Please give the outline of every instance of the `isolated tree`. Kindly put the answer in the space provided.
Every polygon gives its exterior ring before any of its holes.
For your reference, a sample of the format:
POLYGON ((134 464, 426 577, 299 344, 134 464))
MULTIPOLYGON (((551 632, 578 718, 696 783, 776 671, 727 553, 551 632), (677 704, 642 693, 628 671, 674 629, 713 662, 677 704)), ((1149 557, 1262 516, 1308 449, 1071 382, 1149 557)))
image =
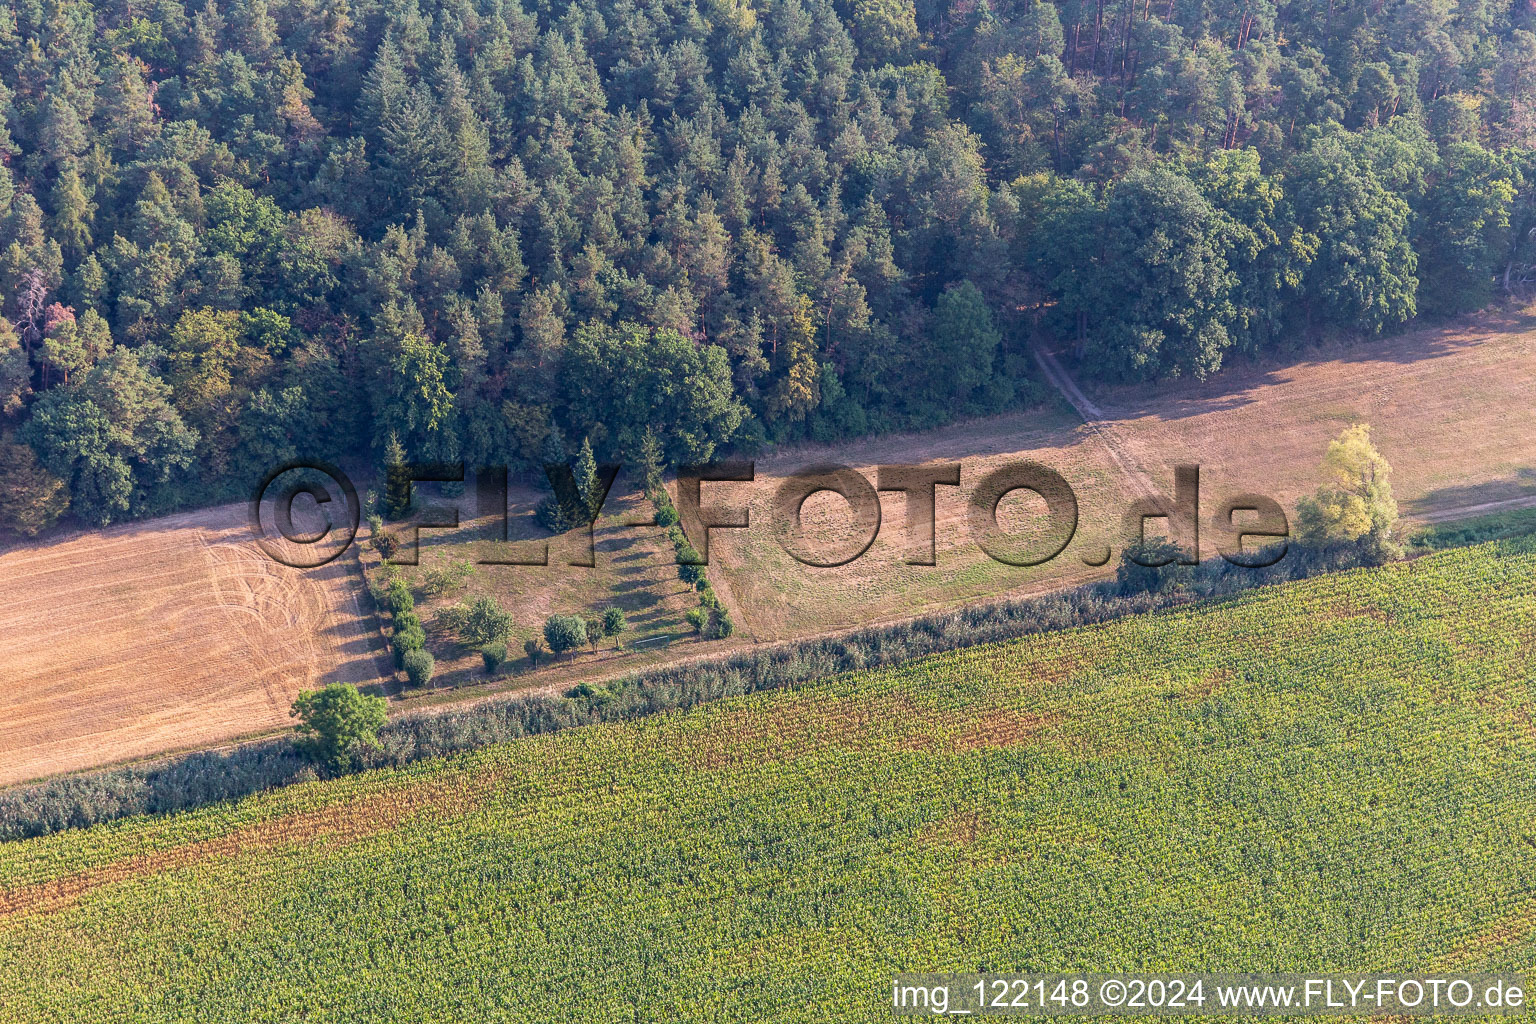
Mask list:
POLYGON ((464 644, 474 647, 480 647, 491 643, 504 641, 512 629, 513 619, 491 596, 480 596, 468 605, 461 604, 442 612, 444 620, 464 644))
POLYGON ((578 648, 587 642, 587 634, 586 623, 580 616, 560 614, 555 614, 548 617, 544 626, 544 637, 550 651, 558 655, 578 648))
POLYGON ((596 653, 600 640, 605 636, 603 619, 599 616, 584 617, 584 625, 587 639, 592 651, 596 653))
POLYGON ((594 522, 600 510, 601 500, 597 468, 591 445, 589 439, 584 439, 572 469, 573 480, 578 498, 584 505, 580 511, 588 522, 594 522))
POLYGON ((647 498, 653 498, 663 486, 664 456, 661 442, 651 427, 647 425, 641 439, 639 455, 642 473, 644 493, 647 498))
POLYGON ((384 513, 391 519, 402 519, 410 514, 412 503, 412 488, 407 455, 396 432, 390 431, 384 447, 383 466, 385 480, 384 513))
POLYGON ((536 665, 544 649, 543 640, 539 637, 530 637, 524 641, 524 651, 530 662, 536 665))
POLYGON ((382 698, 363 694, 350 684, 334 683, 319 690, 302 692, 292 705, 291 716, 301 719, 297 728, 299 746, 311 757, 332 772, 340 773, 353 766, 362 750, 376 745, 378 731, 386 722, 386 701, 382 698))
POLYGON ((602 612, 602 632, 605 637, 614 637, 628 630, 629 626, 623 609, 611 605, 602 612))
POLYGON ((1321 468, 1325 481, 1313 497, 1301 499, 1298 504, 1298 533, 1303 542, 1318 547, 1342 544, 1357 544, 1367 556, 1380 561, 1399 552, 1393 535, 1398 513, 1390 482, 1390 465, 1371 442, 1369 425, 1361 423, 1345 429, 1328 447, 1321 468))

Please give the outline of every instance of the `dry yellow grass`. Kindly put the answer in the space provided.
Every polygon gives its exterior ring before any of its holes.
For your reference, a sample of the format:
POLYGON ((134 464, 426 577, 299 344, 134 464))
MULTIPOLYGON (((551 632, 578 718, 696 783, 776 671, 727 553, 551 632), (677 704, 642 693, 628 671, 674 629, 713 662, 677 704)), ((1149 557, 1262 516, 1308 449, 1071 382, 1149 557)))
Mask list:
POLYGON ((1120 438, 1151 475, 1169 484, 1173 462, 1192 461, 1202 465, 1202 490, 1212 495, 1258 490, 1286 504, 1318 487, 1317 466, 1328 441, 1353 422, 1370 423, 1374 441, 1392 465, 1394 487, 1405 517, 1430 518, 1447 511, 1536 494, 1536 311, 1471 316, 1449 326, 1320 353, 1288 365, 1238 366, 1205 383, 1179 382, 1156 388, 1134 387, 1099 391, 1093 395, 1120 438))
MULTIPOLYGON (((705 484, 704 504, 749 504, 752 526, 749 530, 718 530, 712 533, 709 576, 725 583, 744 624, 756 640, 779 639, 912 615, 976 597, 1040 591, 1071 585, 1104 573, 1082 559, 1101 559, 1105 545, 1115 543, 1119 519, 1135 495, 1101 443, 1071 414, 1051 407, 956 424, 935 431, 790 450, 758 461, 755 484, 705 484), (788 555, 774 535, 773 494, 785 477, 806 466, 829 461, 852 465, 873 483, 879 464, 961 463, 960 487, 939 486, 935 500, 935 566, 909 565, 905 497, 896 491, 881 494, 882 518, 876 542, 857 560, 836 568, 807 567, 788 555), (968 502, 977 483, 993 468, 1022 460, 1034 460, 1055 469, 1074 487, 1079 504, 1079 526, 1075 539, 1057 559, 1037 567, 1016 567, 993 561, 977 546, 967 520, 968 502)), ((847 540, 852 517, 845 500, 827 492, 809 499, 803 511, 806 536, 825 539, 829 549, 847 540)), ((1014 492, 999 506, 999 521, 1026 538, 1043 517, 1044 504, 1027 492, 1014 492)))
POLYGON ((348 558, 311 570, 288 569, 263 554, 251 540, 244 506, 226 506, 9 549, 0 556, 0 635, 7 637, 6 685, 0 692, 0 784, 181 748, 205 745, 289 724, 289 706, 299 690, 333 681, 367 683, 379 680, 378 636, 360 607, 360 578, 348 558))

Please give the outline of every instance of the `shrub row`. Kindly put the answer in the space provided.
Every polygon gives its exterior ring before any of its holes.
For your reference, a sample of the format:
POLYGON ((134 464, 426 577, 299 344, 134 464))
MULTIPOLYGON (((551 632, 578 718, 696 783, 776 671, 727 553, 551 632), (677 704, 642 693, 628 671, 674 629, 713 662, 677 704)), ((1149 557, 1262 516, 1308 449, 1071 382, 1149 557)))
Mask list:
POLYGON ((679 578, 699 593, 699 605, 686 613, 685 618, 695 631, 706 639, 720 639, 734 634, 734 623, 727 608, 718 600, 699 561, 701 556, 683 532, 675 506, 664 488, 656 487, 646 492, 658 509, 657 524, 665 526, 677 556, 679 578))

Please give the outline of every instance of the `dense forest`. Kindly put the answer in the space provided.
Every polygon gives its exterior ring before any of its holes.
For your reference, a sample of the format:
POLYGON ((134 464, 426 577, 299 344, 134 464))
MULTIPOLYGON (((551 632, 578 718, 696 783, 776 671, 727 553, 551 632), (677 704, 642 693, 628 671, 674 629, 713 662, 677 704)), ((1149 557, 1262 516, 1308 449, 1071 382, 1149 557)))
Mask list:
POLYGON ((1254 354, 1335 334, 1380 335, 1414 317, 1474 309, 1526 280, 1536 259, 1536 4, 1520 0, 721 0, 5 0, 0 34, 0 525, 31 533, 67 514, 94 525, 237 494, 283 459, 404 450, 413 459, 538 465, 589 442, 599 456, 635 460, 649 429, 671 463, 805 437, 831 439, 1003 409, 1037 395, 1024 342, 1037 329, 1069 342, 1085 376, 1121 381, 1213 373, 1231 353, 1254 354))

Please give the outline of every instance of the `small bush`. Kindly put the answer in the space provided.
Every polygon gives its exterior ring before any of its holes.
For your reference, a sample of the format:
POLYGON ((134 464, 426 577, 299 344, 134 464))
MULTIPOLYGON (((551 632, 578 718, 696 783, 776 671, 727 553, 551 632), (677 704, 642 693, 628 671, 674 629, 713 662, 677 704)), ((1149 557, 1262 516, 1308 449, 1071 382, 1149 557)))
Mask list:
POLYGON ((1116 584, 1121 594, 1128 596, 1140 593, 1162 593, 1188 585, 1194 578, 1194 567, 1181 564, 1188 556, 1184 550, 1170 541, 1156 538, 1128 546, 1122 555, 1116 574, 1116 584))
POLYGON ((531 663, 536 664, 543 651, 543 643, 540 637, 531 637, 524 641, 524 651, 531 663))
POLYGON ((393 616, 398 616, 403 612, 414 608, 414 599, 409 586, 403 578, 396 576, 390 580, 385 593, 385 604, 393 616))
POLYGON ((656 521, 659 526, 667 527, 675 525, 679 522, 679 516, 676 510, 670 503, 664 505, 660 505, 657 510, 656 521))
POLYGON ((507 660, 507 645, 503 642, 498 641, 483 646, 480 651, 485 670, 489 674, 495 673, 500 666, 507 660))
POLYGON ((402 660, 402 666, 411 685, 418 687, 424 686, 432 679, 435 669, 435 661, 430 653, 422 649, 416 649, 405 653, 402 660))
POLYGON ((405 656, 411 652, 424 649, 426 641, 426 636, 424 631, 418 624, 408 629, 397 630, 391 638, 391 644, 394 654, 397 667, 403 668, 405 656))
POLYGON ((628 630, 627 620, 624 611, 617 607, 609 607, 604 610, 602 617, 603 636, 616 636, 628 630))
POLYGON ((692 607, 685 614, 685 619, 694 630, 696 634, 702 634, 709 621, 710 615, 708 610, 702 607, 692 607))
POLYGON ((466 558, 441 567, 435 567, 426 571, 423 578, 423 589, 429 594, 438 595, 462 588, 476 572, 475 565, 466 558))
POLYGON ((512 616, 501 608, 495 600, 487 596, 481 596, 470 605, 460 604, 444 610, 439 614, 439 622, 447 629, 455 633, 461 642, 474 647, 505 640, 511 630, 513 623, 512 616))
POLYGON ((710 613, 708 621, 703 633, 706 639, 721 639, 731 636, 734 631, 734 624, 728 613, 722 609, 716 609, 710 613))
POLYGON ((553 534, 562 534, 585 524, 589 521, 583 518, 585 510, 577 507, 568 507, 553 497, 546 497, 535 509, 535 518, 538 523, 553 534))

